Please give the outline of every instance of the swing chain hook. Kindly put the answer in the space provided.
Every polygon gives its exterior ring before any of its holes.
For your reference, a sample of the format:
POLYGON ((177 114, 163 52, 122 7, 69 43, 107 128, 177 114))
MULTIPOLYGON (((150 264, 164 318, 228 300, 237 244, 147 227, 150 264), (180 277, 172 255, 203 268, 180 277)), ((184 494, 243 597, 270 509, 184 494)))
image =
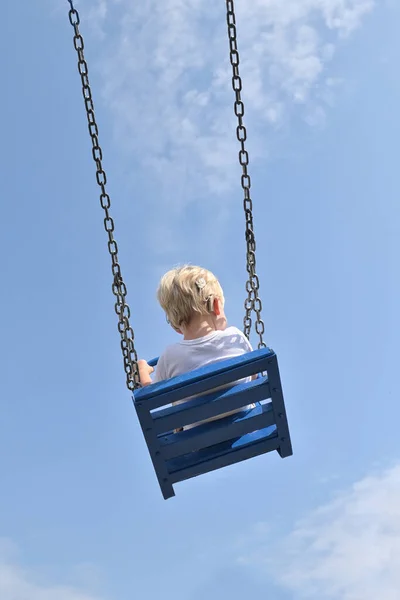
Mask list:
POLYGON ((104 227, 108 236, 108 250, 111 257, 113 280, 112 290, 115 297, 115 311, 118 317, 118 330, 121 338, 120 342, 123 358, 127 386, 130 391, 137 389, 140 385, 138 366, 138 359, 134 344, 134 333, 130 323, 130 308, 126 301, 127 289, 122 277, 121 270, 118 260, 118 247, 114 237, 114 221, 110 214, 111 199, 106 190, 107 177, 102 164, 103 155, 99 142, 99 132, 94 110, 94 105, 88 73, 88 66, 84 56, 84 41, 79 29, 80 19, 78 11, 74 7, 73 0, 67 0, 70 6, 69 19, 74 31, 74 46, 78 56, 78 70, 81 78, 83 99, 85 104, 89 132, 92 143, 92 154, 96 167, 96 179, 101 191, 100 198, 100 204, 104 211, 104 227))
POLYGON ((262 303, 259 294, 259 278, 256 272, 256 245, 253 220, 253 204, 250 193, 251 179, 248 172, 249 158, 245 145, 247 138, 247 132, 244 123, 244 104, 241 97, 242 82, 239 70, 239 58, 234 0, 226 0, 228 33, 230 52, 230 61, 232 68, 232 85, 235 95, 234 111, 238 121, 236 132, 237 138, 240 144, 239 161, 242 168, 241 184, 244 192, 244 207, 246 226, 245 236, 247 248, 247 264, 248 280, 246 284, 246 290, 248 295, 244 304, 245 309, 244 326, 244 334, 249 338, 252 324, 251 313, 255 311, 256 317, 255 330, 259 337, 258 348, 266 347, 263 337, 265 330, 265 326, 261 317, 262 303))

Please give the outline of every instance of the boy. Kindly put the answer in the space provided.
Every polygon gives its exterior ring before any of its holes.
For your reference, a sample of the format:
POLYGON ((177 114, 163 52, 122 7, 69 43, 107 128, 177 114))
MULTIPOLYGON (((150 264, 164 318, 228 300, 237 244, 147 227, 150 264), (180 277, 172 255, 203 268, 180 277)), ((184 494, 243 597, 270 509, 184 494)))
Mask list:
MULTIPOLYGON (((228 327, 224 309, 224 297, 222 288, 212 272, 197 266, 185 265, 171 270, 162 277, 157 294, 159 302, 166 314, 167 321, 177 333, 184 337, 181 341, 166 348, 159 359, 153 381, 149 375, 155 370, 144 360, 139 360, 138 363, 141 385, 144 386, 182 374, 212 363, 241 355, 252 350, 250 343, 241 331, 235 327, 228 327)), ((249 381, 252 377, 242 380, 249 381)))

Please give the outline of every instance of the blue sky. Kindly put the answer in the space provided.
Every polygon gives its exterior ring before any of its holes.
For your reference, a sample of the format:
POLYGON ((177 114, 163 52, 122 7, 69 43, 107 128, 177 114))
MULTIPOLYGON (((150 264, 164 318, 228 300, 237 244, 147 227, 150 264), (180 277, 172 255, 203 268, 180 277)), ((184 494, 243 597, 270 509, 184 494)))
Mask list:
MULTIPOLYGON (((400 231, 398 160, 400 85, 397 61, 399 7, 393 2, 361 0, 270 0, 236 1, 255 209, 258 262, 268 342, 278 353, 294 449, 292 459, 266 456, 178 485, 175 499, 162 500, 124 380, 111 289, 111 276, 66 4, 41 0, 35 3, 8 3, 3 12, 1 122, 2 293, 0 299, 0 402, 0 596, 2 600, 128 600, 134 596, 180 600, 259 598, 341 600, 396 600, 400 583, 397 561, 400 551, 400 458, 397 393, 400 285, 397 278, 400 231)), ((245 275, 244 223, 227 56, 224 3, 169 0, 138 3, 127 0, 81 0, 80 9, 123 270, 140 357, 153 357, 175 338, 154 298, 159 278, 172 264, 190 261, 211 268, 223 282, 230 323, 242 325, 245 275)))

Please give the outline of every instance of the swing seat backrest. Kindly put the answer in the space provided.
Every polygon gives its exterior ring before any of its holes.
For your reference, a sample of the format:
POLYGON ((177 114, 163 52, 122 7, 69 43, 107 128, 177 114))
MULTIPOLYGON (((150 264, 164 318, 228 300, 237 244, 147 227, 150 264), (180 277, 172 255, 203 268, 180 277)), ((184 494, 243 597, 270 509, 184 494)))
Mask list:
POLYGON ((163 496, 167 499, 175 495, 173 485, 178 482, 275 450, 284 458, 292 454, 292 450, 276 354, 267 348, 250 352, 239 357, 222 361, 170 379, 144 387, 135 392, 133 400, 163 496), (176 430, 208 419, 215 420, 181 431, 176 430), (258 379, 243 383, 238 381, 256 374, 258 379), (232 411, 239 411, 227 416, 220 417, 232 411), (255 408, 247 408, 254 404, 255 408))

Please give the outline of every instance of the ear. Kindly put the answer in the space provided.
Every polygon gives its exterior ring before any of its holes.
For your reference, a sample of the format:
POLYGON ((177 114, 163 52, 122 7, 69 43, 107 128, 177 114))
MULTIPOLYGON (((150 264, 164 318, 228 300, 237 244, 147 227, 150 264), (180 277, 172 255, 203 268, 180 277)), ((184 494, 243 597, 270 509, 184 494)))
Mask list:
POLYGON ((218 316, 221 314, 221 302, 219 298, 214 298, 213 307, 213 311, 217 317, 218 316))

